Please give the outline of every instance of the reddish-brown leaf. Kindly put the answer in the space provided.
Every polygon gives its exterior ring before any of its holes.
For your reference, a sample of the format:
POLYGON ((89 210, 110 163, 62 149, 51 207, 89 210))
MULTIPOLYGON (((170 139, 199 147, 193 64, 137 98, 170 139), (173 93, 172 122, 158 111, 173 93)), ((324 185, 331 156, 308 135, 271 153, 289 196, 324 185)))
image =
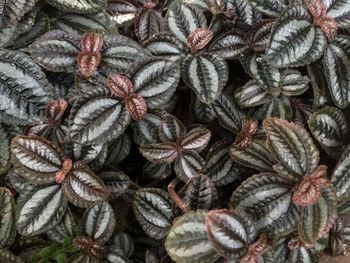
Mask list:
POLYGON ((56 183, 60 184, 64 181, 66 177, 69 173, 71 170, 73 165, 73 161, 71 159, 67 159, 63 161, 62 167, 56 174, 56 178, 55 176, 56 182, 56 183))
POLYGON ((63 99, 59 100, 53 100, 48 103, 45 113, 46 116, 49 120, 54 122, 54 124, 59 124, 64 113, 67 107, 67 101, 63 99))
POLYGON ((265 251, 267 247, 267 239, 265 235, 262 235, 258 241, 249 246, 247 254, 238 262, 243 263, 258 263, 259 261, 259 256, 263 254, 265 251))
POLYGON ((125 104, 127 109, 131 116, 134 120, 139 120, 143 118, 147 111, 147 105, 145 99, 140 95, 134 93, 126 98, 125 100, 125 104))
POLYGON ((118 74, 110 74, 107 80, 107 84, 112 94, 116 96, 124 99, 129 96, 133 93, 133 83, 125 76, 118 74))
POLYGON ((243 149, 247 147, 251 144, 252 140, 252 136, 256 133, 258 126, 258 122, 255 120, 248 118, 245 121, 244 126, 241 132, 237 135, 234 143, 235 147, 239 149, 243 149))
POLYGON ((99 33, 92 32, 88 32, 83 35, 81 41, 81 46, 82 52, 87 52, 91 53, 98 52, 102 49, 103 45, 103 35, 99 33))
POLYGON ((196 53, 198 51, 202 49, 210 42, 213 37, 213 33, 208 29, 204 28, 198 28, 196 29, 190 33, 187 39, 188 45, 192 52, 192 53, 196 53))
POLYGON ((77 60, 78 64, 80 73, 85 77, 89 77, 93 75, 96 71, 101 60, 101 54, 97 52, 93 53, 87 52, 82 52, 78 55, 77 60))

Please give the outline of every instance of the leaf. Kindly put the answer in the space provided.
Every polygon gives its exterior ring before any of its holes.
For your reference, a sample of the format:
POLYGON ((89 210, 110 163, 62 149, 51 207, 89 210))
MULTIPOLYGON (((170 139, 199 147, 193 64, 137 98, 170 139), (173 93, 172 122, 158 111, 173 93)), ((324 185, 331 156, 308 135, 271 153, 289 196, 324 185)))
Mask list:
POLYGON ((69 208, 67 208, 64 215, 59 223, 55 226, 47 231, 46 233, 50 239, 56 242, 60 243, 64 243, 66 237, 71 236, 75 236, 77 226, 74 218, 69 208))
POLYGON ((143 167, 143 174, 147 179, 156 180, 163 180, 171 176, 172 172, 172 168, 171 165, 167 164, 160 164, 149 162, 148 160, 143 167))
POLYGON ((275 117, 283 119, 290 120, 293 118, 294 114, 291 102, 289 98, 284 96, 279 96, 281 97, 273 97, 271 101, 269 103, 265 103, 259 110, 259 111, 256 116, 257 119, 262 120, 266 119, 267 118, 275 117))
POLYGON ((336 106, 342 108, 346 108, 350 102, 350 94, 348 88, 350 84, 350 62, 346 55, 350 46, 350 38, 346 36, 337 36, 335 40, 330 44, 327 47, 324 51, 324 55, 322 61, 324 68, 324 74, 328 84, 329 89, 332 99, 336 106))
POLYGON ((164 28, 164 23, 163 18, 161 12, 159 12, 153 9, 144 7, 140 7, 137 11, 135 15, 134 24, 134 29, 136 37, 141 41, 141 42, 146 40, 160 32, 162 32, 164 28))
POLYGON ((327 235, 335 220, 337 216, 337 210, 338 202, 334 187, 330 185, 323 189, 322 195, 318 202, 312 205, 301 208, 301 212, 300 221, 298 227, 299 238, 304 242, 308 244, 313 244, 319 239, 327 235))
POLYGON ((71 111, 69 121, 69 135, 73 141, 82 144, 88 144, 102 142, 106 142, 116 138, 124 132, 130 121, 130 116, 120 100, 111 96, 110 91, 106 88, 101 87, 87 92, 76 100, 71 111))
POLYGON ((60 10, 64 11, 80 13, 92 13, 102 9, 105 6, 106 2, 105 0, 47 0, 48 3, 60 10))
POLYGON ((187 150, 194 150, 198 152, 202 151, 207 145, 208 144, 211 137, 211 132, 209 129, 202 127, 196 127, 192 129, 181 139, 180 143, 182 149, 187 150))
MULTIPOLYGON (((255 19, 257 19, 261 17, 261 13, 256 10, 247 0, 227 0, 229 1, 224 1, 223 5, 226 5, 226 12, 232 12, 234 9, 237 16, 238 15, 242 20, 242 21, 248 25, 252 25, 253 24, 255 19)), ((216 2, 215 0, 212 2, 216 2)), ((223 11, 219 12, 222 13, 222 12, 223 11)))
POLYGON ((224 209, 220 210, 212 210, 207 213, 205 217, 205 221, 206 229, 210 242, 218 253, 226 259, 238 258, 244 256, 248 251, 248 247, 255 237, 255 231, 252 223, 249 218, 244 217, 244 213, 241 217, 237 212, 224 209))
POLYGON ((230 157, 236 162, 244 166, 252 168, 259 171, 266 172, 272 172, 274 168, 272 168, 275 163, 275 161, 266 147, 264 142, 260 139, 254 138, 251 143, 246 148, 237 147, 233 144, 229 150, 230 157))
POLYGON ((62 184, 62 189, 65 195, 70 202, 75 205, 79 207, 88 207, 92 205, 97 202, 103 201, 107 198, 110 193, 108 188, 105 185, 102 180, 95 175, 93 173, 83 162, 78 161, 74 163, 73 170, 62 184))
POLYGON ((127 23, 133 20, 135 16, 137 9, 138 8, 131 3, 123 0, 115 0, 113 1, 109 1, 107 2, 106 11, 110 16, 111 19, 119 25, 122 25, 127 23))
POLYGON ((199 100, 204 103, 209 104, 216 100, 220 95, 222 90, 225 86, 227 82, 228 78, 228 67, 226 61, 221 57, 217 55, 211 54, 202 55, 196 56, 189 55, 183 59, 181 63, 182 73, 182 77, 185 82, 190 88, 194 90, 199 100))
POLYGON ((325 1, 325 5, 327 6, 327 16, 329 16, 335 19, 335 20, 339 26, 339 27, 344 28, 349 27, 350 23, 350 14, 349 1, 345 0, 345 1, 336 0, 333 0, 329 1, 325 1))
POLYGON ((309 81, 308 77, 301 75, 300 71, 290 69, 289 70, 285 70, 283 73, 283 77, 281 85, 281 93, 286 96, 295 96, 303 94, 309 87, 308 85, 309 81))
POLYGON ((318 60, 321 56, 326 44, 326 38, 321 28, 313 26, 311 22, 311 18, 306 8, 301 5, 292 5, 285 7, 279 19, 274 26, 272 31, 270 47, 267 51, 267 59, 269 64, 279 67, 298 66, 302 66, 311 62, 318 60))
POLYGON ((126 158, 129 154, 131 150, 131 142, 130 137, 126 134, 125 133, 121 135, 111 143, 108 149, 108 155, 106 160, 105 163, 106 166, 110 166, 120 162, 126 158))
POLYGON ((24 261, 19 257, 18 257, 15 255, 9 250, 4 249, 0 249, 0 260, 4 262, 11 263, 24 263, 24 261))
POLYGON ((210 178, 212 182, 218 186, 223 186, 233 182, 238 177, 239 173, 239 169, 229 155, 229 147, 231 144, 229 141, 224 139, 217 142, 212 146, 207 155, 204 167, 202 168, 201 173, 202 173, 210 178))
POLYGON ((149 38, 144 42, 143 43, 143 47, 150 51, 150 53, 154 56, 175 61, 181 58, 183 54, 187 51, 188 51, 186 46, 172 34, 165 32, 161 32, 149 38))
POLYGON ((249 178, 245 181, 234 191, 230 200, 230 207, 235 209, 244 210, 247 214, 251 216, 255 223, 256 230, 260 233, 261 232, 267 233, 270 235, 282 234, 287 234, 294 230, 298 222, 298 210, 292 202, 292 194, 291 190, 294 185, 294 182, 288 179, 284 178, 272 173, 260 173, 249 178))
POLYGON ((165 248, 168 254, 174 262, 191 263, 211 263, 216 261, 220 256, 215 251, 208 239, 205 224, 205 216, 206 212, 200 210, 196 212, 191 211, 178 218, 171 227, 165 241, 165 248))
POLYGON ((5 1, 7 0, 2 0, 0 3, 0 29, 1 29, 9 27, 13 25, 21 19, 25 14, 26 13, 34 7, 35 3, 35 1, 31 0, 25 1, 17 0, 13 0, 5 1))
POLYGON ((16 124, 26 125, 35 123, 43 120, 43 114, 47 104, 52 96, 51 88, 44 74, 38 66, 25 54, 21 52, 2 49, 0 51, 0 66, 1 70, 0 75, 0 97, 1 101, 0 114, 0 121, 13 125, 16 124))
POLYGON ((267 144, 268 148, 281 164, 290 172, 300 177, 312 173, 316 168, 319 162, 319 152, 306 130, 297 124, 282 119, 274 118, 269 118, 264 121, 264 126, 267 136, 267 144))
POLYGON ((104 256, 104 258, 103 263, 131 263, 131 261, 126 258, 119 249, 119 248, 112 246, 108 246, 107 251, 104 256))
POLYGON ((34 136, 18 136, 13 139, 11 145, 12 161, 17 171, 21 173, 21 176, 34 183, 41 184, 50 183, 55 182, 56 173, 61 169, 63 162, 66 159, 64 154, 60 148, 53 143, 41 137, 33 135, 34 136))
POLYGON ((175 1, 175 2, 171 4, 167 12, 165 19, 165 26, 166 30, 172 33, 181 41, 185 44, 187 44, 187 39, 189 35, 193 31, 198 28, 207 28, 207 22, 205 17, 201 10, 197 7, 193 5, 188 4, 175 1))
POLYGON ((183 150, 178 156, 176 160, 174 165, 174 169, 176 174, 182 181, 186 182, 191 178, 198 175, 202 169, 204 165, 205 161, 204 160, 199 154, 199 153, 193 150, 183 150))
POLYGON ((132 63, 141 58, 149 55, 149 52, 141 47, 138 43, 131 39, 121 35, 109 35, 104 37, 104 45, 102 51, 101 69, 109 74, 117 72, 120 73, 125 73, 130 67, 132 63))
POLYGON ((329 155, 335 159, 338 159, 340 156, 344 147, 343 143, 347 135, 348 131, 347 123, 344 114, 338 108, 325 106, 311 115, 308 122, 311 131, 314 137, 318 142, 326 151, 329 155))
POLYGON ((143 118, 143 119, 136 122, 132 122, 131 126, 134 130, 134 140, 137 144, 142 145, 142 144, 155 143, 159 142, 158 130, 160 125, 161 119, 161 118, 158 113, 146 113, 143 118))
POLYGON ((153 188, 144 188, 137 191, 134 198, 133 203, 133 208, 136 218, 141 226, 148 236, 155 239, 161 239, 167 234, 168 230, 172 223, 173 215, 172 207, 172 203, 167 193, 159 189, 153 188))
POLYGON ((216 120, 216 114, 211 105, 206 104, 200 101, 196 96, 192 96, 191 106, 191 110, 198 121, 206 123, 213 121, 215 118, 216 120))
POLYGON ((177 157, 177 151, 174 144, 172 143, 167 143, 169 144, 163 143, 164 144, 159 143, 157 144, 149 144, 141 145, 139 149, 141 154, 148 160, 155 163, 170 163, 174 161, 177 157))
POLYGON ((281 14, 283 7, 284 1, 278 1, 260 0, 248 0, 251 5, 258 10, 263 13, 269 16, 279 17, 281 14))
POLYGON ((179 81, 180 77, 180 70, 179 66, 175 63, 171 61, 158 58, 146 58, 137 60, 134 64, 132 64, 126 75, 133 81, 135 94, 136 93, 144 98, 146 102, 149 109, 154 109, 168 102, 173 95, 175 91, 179 81))
POLYGON ((37 190, 33 191, 28 197, 22 207, 20 207, 17 223, 17 229, 19 233, 23 236, 32 236, 38 234, 43 233, 52 228, 58 224, 65 213, 67 206, 67 202, 63 192, 59 185, 52 185, 50 186, 46 186, 37 190))
POLYGON ((200 209, 205 210, 209 210, 218 207, 220 202, 218 193, 217 189, 215 185, 210 178, 202 174, 197 175, 199 176, 192 177, 180 191, 184 195, 183 200, 191 210, 196 210, 200 209))
POLYGON ((219 97, 212 105, 213 108, 216 113, 218 119, 221 126, 230 131, 234 133, 239 133, 241 130, 243 126, 243 114, 238 108, 230 97, 224 93, 222 93, 219 97))
POLYGON ((241 108, 247 108, 256 106, 264 104, 272 100, 272 95, 267 91, 255 80, 250 80, 243 86, 242 87, 235 90, 234 96, 238 104, 241 108))
MULTIPOLYGON (((17 211, 16 213, 16 208, 14 199, 11 193, 7 188, 2 188, 1 186, 0 191, 0 233, 1 237, 0 244, 0 248, 5 248, 11 246, 15 238, 16 234, 16 224, 15 226, 17 211)), ((1 256, 0 259, 1 261, 1 256)))
POLYGON ((349 187, 350 189, 350 169, 349 171, 350 163, 350 146, 346 147, 341 156, 336 166, 333 171, 333 173, 330 180, 333 186, 335 187, 337 195, 341 201, 346 200, 348 200, 350 196, 349 187))
POLYGON ((106 171, 108 172, 103 172, 98 174, 98 177, 100 177, 109 189, 111 193, 111 198, 115 199, 122 195, 126 192, 129 187, 130 183, 130 180, 128 176, 123 173, 119 171, 106 171))
POLYGON ((308 249, 304 247, 301 247, 296 249, 290 250, 290 252, 289 256, 287 260, 288 263, 296 263, 300 262, 311 263, 315 263, 319 262, 320 258, 319 253, 314 249, 308 249))
POLYGON ((104 244, 109 240, 113 233, 115 228, 116 222, 114 212, 111 206, 108 202, 102 202, 96 204, 87 210, 84 215, 82 219, 81 228, 83 234, 91 238, 96 242, 100 244, 104 244))
POLYGON ((42 36, 31 45, 30 52, 31 57, 40 65, 45 68, 51 71, 58 72, 69 72, 74 73, 77 68, 77 56, 80 51, 80 39, 73 35, 61 30, 53 30, 48 32, 42 36))
POLYGON ((185 135, 186 131, 185 127, 179 119, 172 115, 168 114, 164 114, 161 118, 159 126, 159 136, 162 142, 174 142, 181 137, 185 135))
POLYGON ((10 134, 6 131, 6 127, 4 125, 0 124, 0 150, 1 148, 0 155, 0 170, 7 167, 10 163, 10 143, 11 139, 10 134))

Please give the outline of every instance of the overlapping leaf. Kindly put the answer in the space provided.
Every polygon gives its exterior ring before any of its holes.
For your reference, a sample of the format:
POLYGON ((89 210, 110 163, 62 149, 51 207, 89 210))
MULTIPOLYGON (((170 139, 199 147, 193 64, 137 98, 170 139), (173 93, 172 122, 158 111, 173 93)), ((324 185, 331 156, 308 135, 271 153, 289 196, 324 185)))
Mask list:
POLYGON ((164 25, 163 17, 162 17, 161 13, 151 8, 141 7, 143 8, 139 8, 135 15, 134 24, 134 26, 135 34, 140 41, 144 41, 157 34, 158 33, 163 31, 164 25))
POLYGON ((193 150, 183 150, 178 156, 176 160, 175 159, 174 169, 176 174, 182 181, 186 182, 191 178, 198 175, 202 169, 204 165, 205 161, 204 160, 200 155, 199 153, 193 150))
POLYGON ((17 22, 22 18, 24 14, 33 8, 35 4, 34 0, 25 1, 17 0, 12 0, 8 1, 2 0, 0 3, 0 29, 9 27, 17 22))
POLYGON ((69 206, 66 210, 64 215, 59 223, 55 226, 46 232, 50 239, 57 242, 64 242, 65 238, 69 236, 73 236, 76 234, 77 226, 75 222, 75 220, 69 208, 69 206))
POLYGON ((347 146, 342 154, 336 167, 335 168, 331 177, 331 181, 334 186, 336 190, 337 195, 340 199, 341 200, 346 200, 350 197, 349 193, 350 183, 350 175, 349 171, 350 163, 350 148, 348 147, 347 146))
POLYGON ((99 174, 98 175, 109 189, 111 193, 111 197, 113 198, 117 198, 125 193, 129 186, 130 182, 130 180, 128 176, 123 173, 119 171, 111 171, 107 172, 103 172, 99 174))
POLYGON ((12 245, 13 242, 16 234, 16 215, 17 213, 14 199, 11 193, 8 189, 4 188, 0 188, 0 233, 1 237, 0 244, 0 248, 6 248, 12 245))
POLYGON ((47 0, 47 2, 59 9, 64 11, 82 13, 92 13, 102 9, 106 3, 106 0, 47 0))

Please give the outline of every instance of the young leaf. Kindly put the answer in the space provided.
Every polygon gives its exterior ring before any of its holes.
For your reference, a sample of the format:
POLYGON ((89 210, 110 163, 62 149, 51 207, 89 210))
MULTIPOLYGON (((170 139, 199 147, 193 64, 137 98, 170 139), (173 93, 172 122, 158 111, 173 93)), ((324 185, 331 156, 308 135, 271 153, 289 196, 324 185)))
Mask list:
MULTIPOLYGON (((16 208, 13 196, 10 191, 6 188, 1 187, 0 190, 0 234, 1 238, 0 243, 0 248, 6 248, 12 245, 13 242, 16 235, 16 224, 15 226, 16 218, 16 208)), ((1 261, 1 256, 0 259, 1 261)))
POLYGON ((134 198, 133 202, 133 206, 134 212, 138 221, 142 228, 151 238, 157 239, 161 239, 167 234, 168 230, 172 223, 173 214, 172 207, 172 203, 167 193, 159 189, 153 188, 144 188, 137 191, 134 198))
POLYGON ((200 210, 196 212, 191 211, 180 217, 171 227, 165 241, 165 248, 168 254, 174 262, 191 263, 211 263, 216 261, 219 257, 208 239, 205 224, 205 212, 200 210))
POLYGON ((52 228, 58 224, 65 213, 67 206, 67 201, 59 185, 53 185, 49 186, 46 186, 33 191, 20 209, 17 222, 17 229, 20 234, 24 236, 31 236, 42 233, 52 228))

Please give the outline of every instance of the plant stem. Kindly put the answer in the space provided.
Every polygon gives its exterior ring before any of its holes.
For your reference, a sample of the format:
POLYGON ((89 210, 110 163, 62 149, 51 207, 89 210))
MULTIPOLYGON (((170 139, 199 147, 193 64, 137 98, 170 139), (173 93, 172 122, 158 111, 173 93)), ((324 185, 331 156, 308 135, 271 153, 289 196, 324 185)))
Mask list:
POLYGON ((177 185, 180 181, 178 178, 174 178, 176 179, 172 180, 168 186, 168 190, 170 197, 175 203, 182 211, 184 213, 188 213, 190 210, 186 203, 184 202, 180 196, 176 193, 175 189, 177 185))

